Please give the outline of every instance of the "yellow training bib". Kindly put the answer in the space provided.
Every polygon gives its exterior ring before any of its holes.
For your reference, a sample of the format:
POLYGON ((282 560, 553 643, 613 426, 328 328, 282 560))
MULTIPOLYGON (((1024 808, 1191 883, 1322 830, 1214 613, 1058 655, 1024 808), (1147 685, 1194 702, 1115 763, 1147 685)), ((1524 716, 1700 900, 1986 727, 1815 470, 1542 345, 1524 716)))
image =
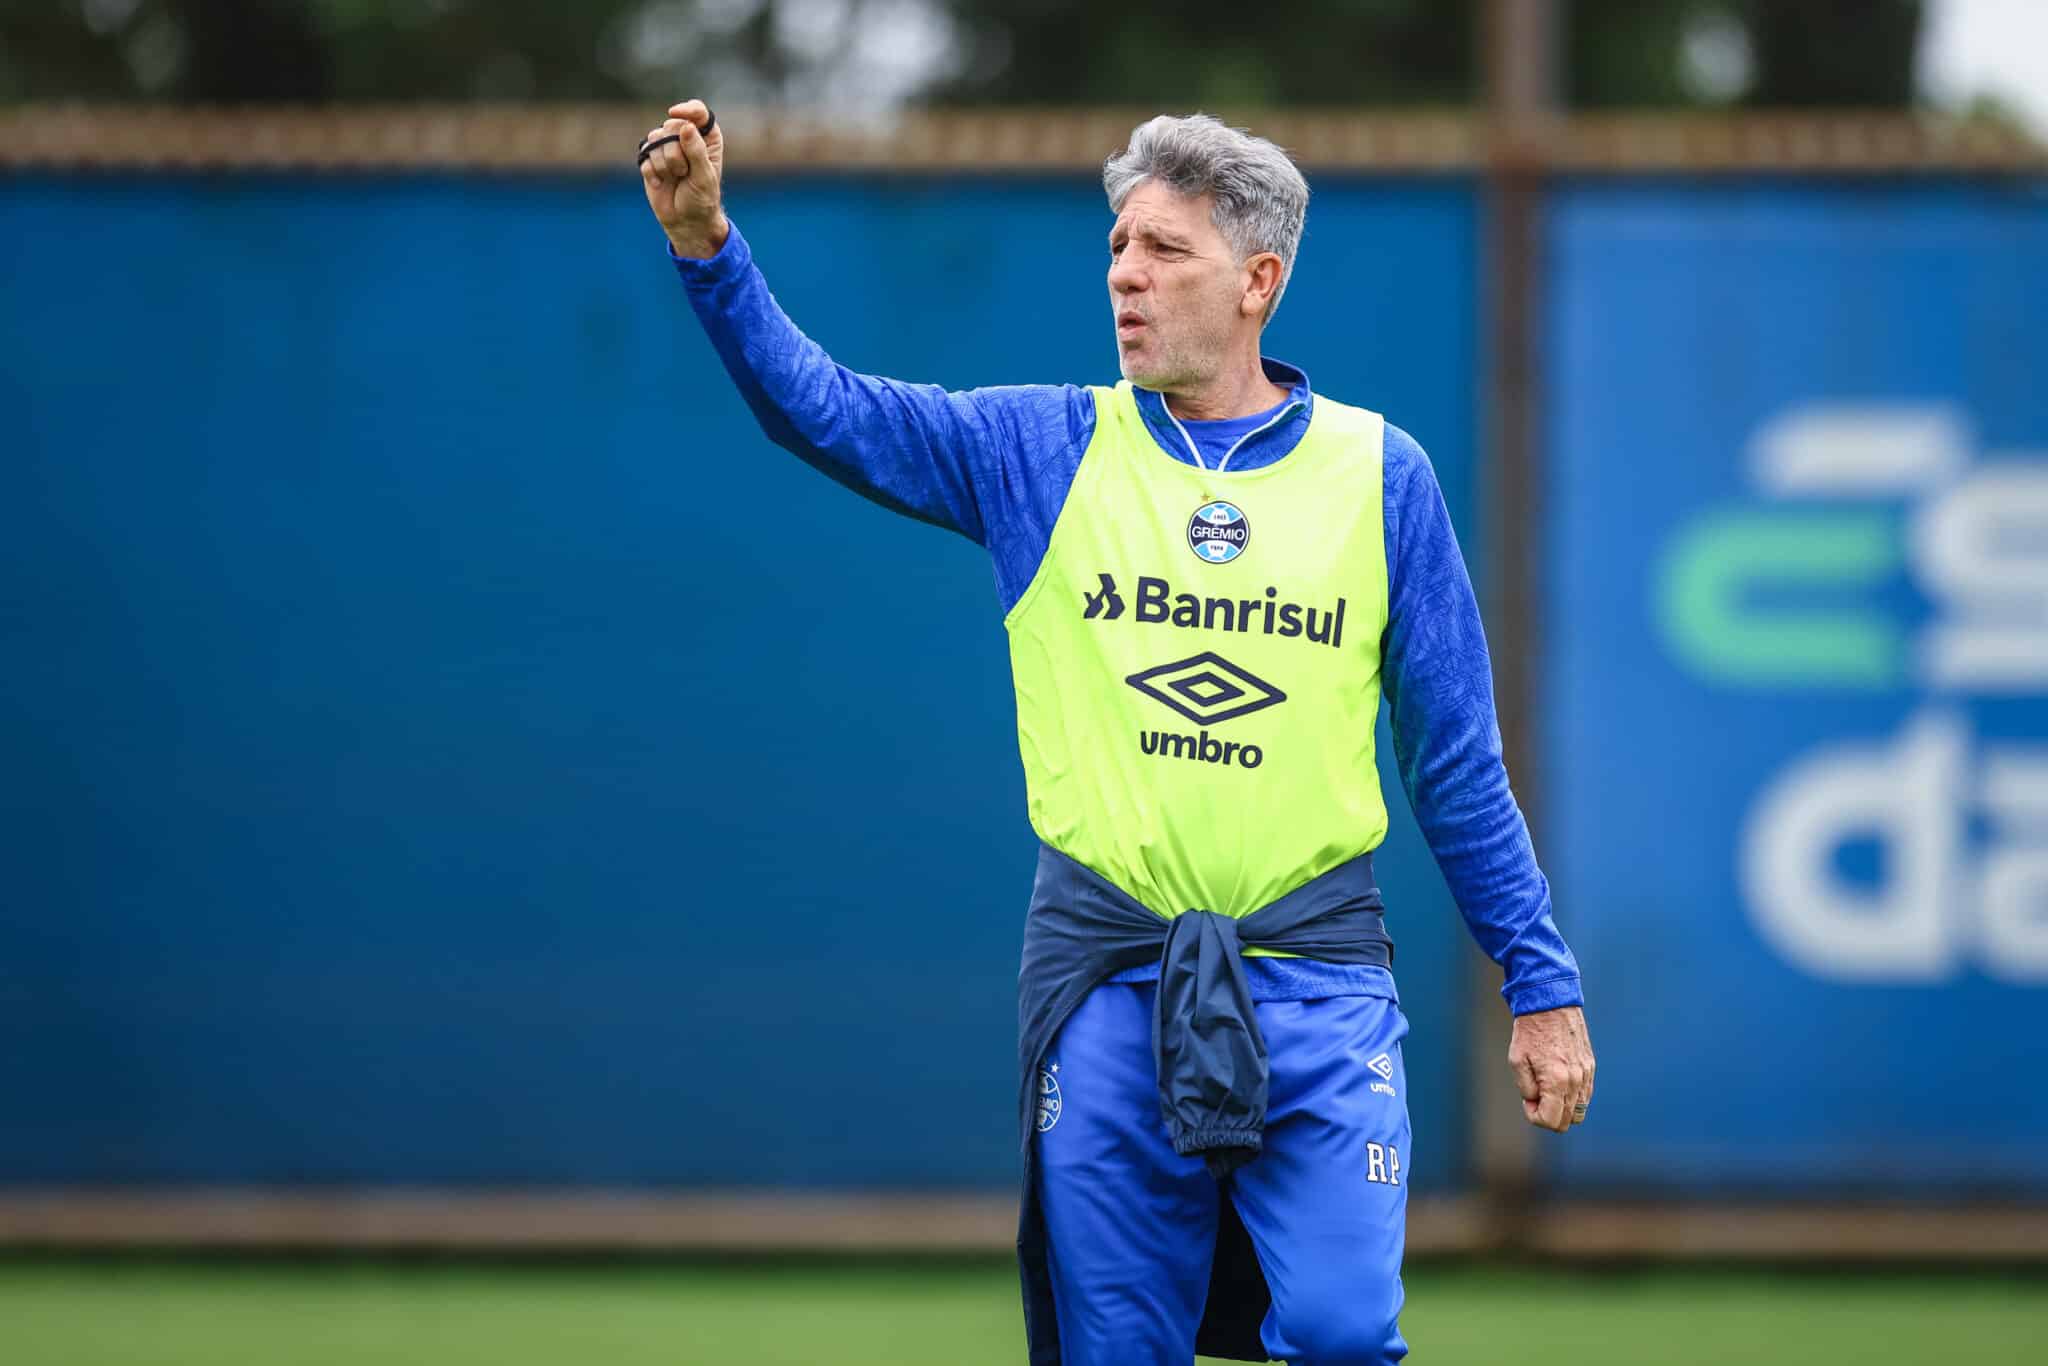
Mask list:
POLYGON ((1374 759, 1388 585, 1382 519, 1384 421, 1379 415, 1317 396, 1305 437, 1282 461, 1235 473, 1187 465, 1157 448, 1128 383, 1093 390, 1098 419, 1036 575, 1007 618, 1030 820, 1044 842, 1090 867, 1163 916, 1197 908, 1240 917, 1381 842, 1388 824, 1374 759))

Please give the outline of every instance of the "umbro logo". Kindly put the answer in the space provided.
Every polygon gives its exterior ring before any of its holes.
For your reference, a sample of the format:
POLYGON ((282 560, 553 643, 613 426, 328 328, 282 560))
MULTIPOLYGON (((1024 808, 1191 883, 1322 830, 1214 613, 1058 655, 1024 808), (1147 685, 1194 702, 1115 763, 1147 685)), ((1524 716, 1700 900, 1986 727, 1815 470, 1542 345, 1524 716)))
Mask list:
POLYGON ((1369 1069, 1377 1074, 1384 1080, 1390 1081, 1394 1070, 1394 1064, 1389 1054, 1383 1053, 1370 1060, 1366 1065, 1369 1069))
MULTIPOLYGON (((1286 701, 1286 693, 1211 651, 1129 675, 1127 684, 1204 728, 1256 712, 1286 701)), ((1140 749, 1143 754, 1179 758, 1250 769, 1262 764, 1265 751, 1257 744, 1218 740, 1205 729, 1193 736, 1155 730, 1139 732, 1140 749)))
POLYGON ((1113 577, 1107 573, 1100 573, 1100 592, 1090 593, 1084 590, 1084 620, 1094 620, 1099 616, 1106 620, 1117 620, 1125 611, 1125 601, 1117 592, 1113 577))
POLYGON ((1274 706, 1286 700, 1286 693, 1211 651, 1129 675, 1126 683, 1198 725, 1212 725, 1274 706))

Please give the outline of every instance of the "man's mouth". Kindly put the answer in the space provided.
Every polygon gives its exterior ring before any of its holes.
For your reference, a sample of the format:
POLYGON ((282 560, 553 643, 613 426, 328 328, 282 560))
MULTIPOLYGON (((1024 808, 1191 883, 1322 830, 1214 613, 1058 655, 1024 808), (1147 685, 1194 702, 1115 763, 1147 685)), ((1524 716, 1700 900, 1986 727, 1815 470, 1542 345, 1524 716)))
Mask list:
POLYGON ((1143 315, 1136 311, 1127 309, 1119 312, 1116 316, 1116 323, 1119 331, 1146 325, 1147 321, 1143 315))

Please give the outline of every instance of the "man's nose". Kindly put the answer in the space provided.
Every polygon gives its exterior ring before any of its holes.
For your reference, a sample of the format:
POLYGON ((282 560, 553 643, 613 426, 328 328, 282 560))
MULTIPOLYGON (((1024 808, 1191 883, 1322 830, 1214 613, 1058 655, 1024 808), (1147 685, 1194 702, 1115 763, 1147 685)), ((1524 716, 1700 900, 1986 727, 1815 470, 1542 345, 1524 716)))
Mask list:
POLYGON ((1128 293, 1141 291, 1149 285, 1149 279, 1141 269, 1123 258, 1111 264, 1108 274, 1108 283, 1113 292, 1128 293))

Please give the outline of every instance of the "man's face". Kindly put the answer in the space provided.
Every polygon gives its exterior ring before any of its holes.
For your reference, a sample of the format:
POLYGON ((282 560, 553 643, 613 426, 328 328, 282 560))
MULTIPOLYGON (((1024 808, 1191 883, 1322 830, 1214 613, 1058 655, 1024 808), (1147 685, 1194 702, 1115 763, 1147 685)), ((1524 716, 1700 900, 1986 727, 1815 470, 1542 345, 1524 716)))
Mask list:
POLYGON ((1246 292, 1243 271, 1211 217, 1213 196, 1187 197, 1151 179, 1130 192, 1110 234, 1111 265, 1107 275, 1123 376, 1139 387, 1162 392, 1181 391, 1214 377, 1221 370, 1232 332, 1246 320, 1240 308, 1246 292))

